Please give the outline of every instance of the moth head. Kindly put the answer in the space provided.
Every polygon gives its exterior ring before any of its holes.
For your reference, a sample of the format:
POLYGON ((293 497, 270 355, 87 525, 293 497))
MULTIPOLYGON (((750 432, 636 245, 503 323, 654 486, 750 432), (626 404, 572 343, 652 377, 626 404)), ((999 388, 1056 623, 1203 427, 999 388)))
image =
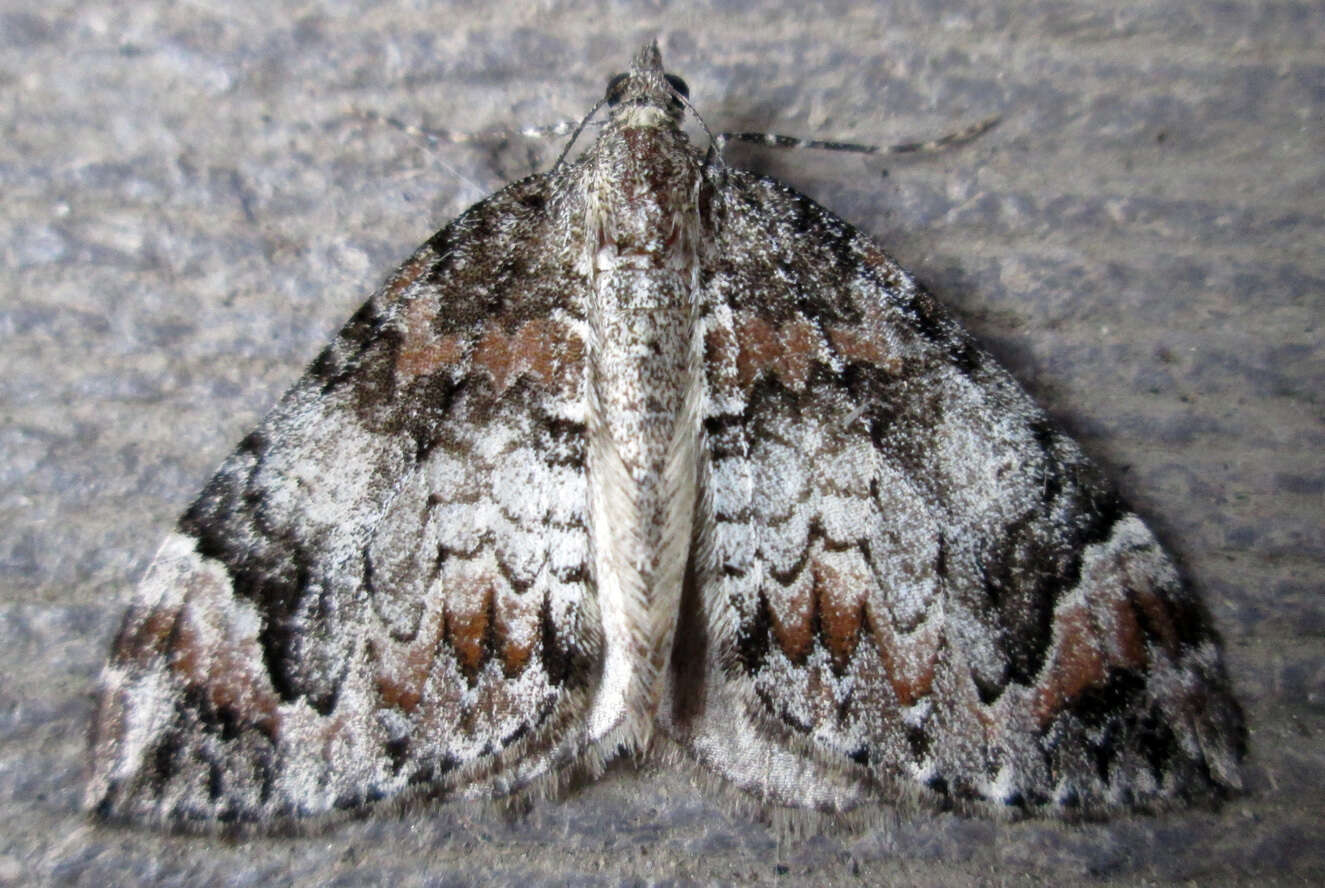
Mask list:
POLYGON ((633 60, 629 71, 617 74, 609 79, 604 99, 607 106, 615 112, 624 108, 658 108, 665 109, 669 117, 676 119, 682 114, 690 91, 684 80, 663 70, 660 52, 655 42, 642 47, 633 60))

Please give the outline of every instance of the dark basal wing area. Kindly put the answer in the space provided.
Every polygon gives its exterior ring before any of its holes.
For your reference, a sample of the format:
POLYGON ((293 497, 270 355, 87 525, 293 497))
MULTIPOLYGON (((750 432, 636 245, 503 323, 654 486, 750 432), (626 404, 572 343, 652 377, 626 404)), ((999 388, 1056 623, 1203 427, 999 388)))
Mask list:
MULTIPOLYGON (((712 508, 705 520, 716 545, 699 575, 713 590, 709 606, 730 682, 741 690, 751 723, 775 742, 871 782, 885 799, 919 795, 943 806, 981 804, 1087 813, 1217 794, 1236 785, 1244 731, 1205 618, 1164 552, 1100 474, 1003 371, 877 247, 839 220, 779 184, 735 173, 733 185, 753 211, 730 217, 722 231, 732 242, 768 245, 757 251, 723 249, 706 291, 714 310, 707 337, 708 371, 715 396, 706 424, 712 508)), ((785 776, 752 786, 773 799, 787 794, 785 776)))
POLYGON ((471 210, 421 248, 353 318, 294 388, 224 464, 185 515, 144 579, 104 675, 88 804, 111 816, 180 822, 256 822, 289 816, 323 814, 406 792, 502 794, 560 765, 576 751, 567 745, 595 677, 599 652, 597 607, 589 577, 581 393, 585 354, 565 262, 531 269, 519 245, 553 222, 543 210, 543 183, 537 178, 518 183, 471 210))

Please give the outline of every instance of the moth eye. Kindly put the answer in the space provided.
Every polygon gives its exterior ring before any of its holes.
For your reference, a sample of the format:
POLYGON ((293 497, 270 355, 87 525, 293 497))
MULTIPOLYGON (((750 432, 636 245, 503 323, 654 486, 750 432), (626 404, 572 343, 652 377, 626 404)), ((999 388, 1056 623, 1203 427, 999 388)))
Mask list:
POLYGON ((675 92, 684 98, 689 99, 689 88, 685 81, 680 77, 670 74, 666 74, 665 79, 675 92))
POLYGON ((625 73, 619 73, 610 78, 606 89, 605 98, 609 106, 614 106, 620 101, 624 91, 624 87, 629 75, 625 73))

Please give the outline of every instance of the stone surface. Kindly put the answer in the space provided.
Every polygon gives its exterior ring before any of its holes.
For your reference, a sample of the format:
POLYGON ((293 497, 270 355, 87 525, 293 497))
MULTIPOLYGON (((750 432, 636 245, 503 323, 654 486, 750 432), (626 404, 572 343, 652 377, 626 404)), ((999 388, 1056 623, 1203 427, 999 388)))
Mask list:
POLYGON ((441 9, 422 4, 116 4, 74 1, 54 7, 11 1, 0 15, 0 676, 0 884, 596 885, 769 883, 962 885, 1178 882, 1268 884, 1325 880, 1325 660, 1322 298, 1324 294, 1325 72, 1312 2, 1085 2, 828 4, 806 14, 796 4, 502 3, 441 9), (728 161, 777 176, 876 237, 962 318, 1112 475, 1185 566, 1224 634, 1230 671, 1252 727, 1247 795, 1215 810, 1071 827, 1050 823, 997 824, 885 810, 867 830, 783 838, 684 773, 617 766, 605 780, 517 817, 460 804, 384 814, 308 836, 233 842, 100 827, 78 813, 93 683, 129 591, 172 522, 217 464, 397 261, 464 208, 511 179, 550 165, 560 143, 493 139, 434 146, 358 114, 367 111, 474 134, 582 116, 640 42, 656 36, 710 126, 885 143, 932 135, 996 112, 1004 121, 978 142, 951 154, 883 163, 842 155, 731 149, 728 161))

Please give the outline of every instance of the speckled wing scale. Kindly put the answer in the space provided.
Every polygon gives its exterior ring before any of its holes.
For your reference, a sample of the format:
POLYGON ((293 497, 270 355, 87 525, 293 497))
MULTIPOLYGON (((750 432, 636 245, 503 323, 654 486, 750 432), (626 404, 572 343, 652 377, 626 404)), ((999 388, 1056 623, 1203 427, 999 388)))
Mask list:
POLYGON ((657 46, 646 46, 607 91, 608 120, 596 142, 574 161, 507 187, 446 227, 397 270, 210 481, 144 577, 103 676, 87 805, 108 817, 176 824, 276 823, 413 795, 495 799, 668 742, 765 803, 836 811, 908 799, 980 813, 1106 813, 1219 795, 1237 786, 1243 731, 1207 621, 1149 531, 1005 373, 873 243, 801 195, 690 146, 681 130, 685 84, 663 72, 657 46))

